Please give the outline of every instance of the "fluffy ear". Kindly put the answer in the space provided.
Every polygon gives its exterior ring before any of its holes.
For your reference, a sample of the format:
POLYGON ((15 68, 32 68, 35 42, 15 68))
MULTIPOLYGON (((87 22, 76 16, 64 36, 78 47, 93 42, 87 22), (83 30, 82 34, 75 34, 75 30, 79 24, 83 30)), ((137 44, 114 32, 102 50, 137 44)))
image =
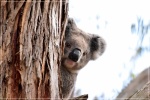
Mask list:
POLYGON ((98 58, 98 57, 104 53, 106 47, 106 43, 104 39, 98 36, 96 36, 94 35, 91 40, 91 47, 90 45, 91 49, 90 47, 91 55, 91 59, 94 60, 98 58))
POLYGON ((71 32, 71 31, 77 27, 74 20, 72 19, 74 18, 68 18, 68 20, 65 32, 65 37, 67 37, 71 32))

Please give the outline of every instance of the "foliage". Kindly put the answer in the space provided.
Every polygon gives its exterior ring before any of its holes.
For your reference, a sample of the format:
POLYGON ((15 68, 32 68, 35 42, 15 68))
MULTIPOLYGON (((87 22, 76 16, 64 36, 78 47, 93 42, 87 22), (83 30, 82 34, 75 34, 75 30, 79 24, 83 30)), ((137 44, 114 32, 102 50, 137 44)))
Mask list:
POLYGON ((150 21, 148 22, 144 21, 144 19, 140 17, 137 17, 137 23, 133 23, 131 26, 131 31, 134 35, 135 32, 139 37, 139 40, 137 44, 136 53, 132 58, 132 60, 138 58, 136 57, 142 56, 143 52, 146 51, 148 51, 146 52, 150 51, 150 45, 146 46, 143 46, 143 44, 144 38, 149 36, 150 32, 149 33, 150 27, 150 21))

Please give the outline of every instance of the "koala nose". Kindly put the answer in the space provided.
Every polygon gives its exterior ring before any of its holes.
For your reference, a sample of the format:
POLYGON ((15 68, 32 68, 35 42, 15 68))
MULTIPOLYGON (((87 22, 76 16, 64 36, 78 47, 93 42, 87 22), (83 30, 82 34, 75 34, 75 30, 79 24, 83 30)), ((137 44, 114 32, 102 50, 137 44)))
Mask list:
POLYGON ((81 52, 81 50, 77 48, 75 48, 71 53, 70 51, 69 57, 68 55, 69 59, 70 59, 75 62, 77 62, 80 56, 81 52))

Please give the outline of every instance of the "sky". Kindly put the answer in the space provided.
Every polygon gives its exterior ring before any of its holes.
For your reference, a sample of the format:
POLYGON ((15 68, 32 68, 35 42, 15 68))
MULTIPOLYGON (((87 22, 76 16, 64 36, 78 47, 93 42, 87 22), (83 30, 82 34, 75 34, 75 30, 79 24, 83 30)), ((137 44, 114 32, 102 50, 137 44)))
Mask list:
MULTIPOLYGON (((150 22, 150 12, 149 14, 150 5, 149 0, 70 0, 69 3, 69 17, 70 17, 74 18, 77 24, 77 26, 86 32, 89 32, 93 34, 97 34, 103 37, 106 41, 107 45, 105 53, 95 61, 92 61, 87 64, 87 66, 80 71, 78 76, 76 85, 76 89, 81 89, 81 93, 84 94, 89 94, 89 100, 90 100, 95 96, 100 96, 103 92, 107 98, 114 98, 116 97, 118 92, 128 83, 129 83, 129 76, 130 78, 129 72, 131 71, 136 75, 138 74, 150 65, 150 61, 147 59, 150 59, 150 52, 144 52, 142 56, 138 59, 136 60, 135 65, 132 61, 131 63, 131 58, 135 53, 137 45, 138 37, 139 36, 135 34, 131 34, 131 24, 136 23, 137 23, 137 18, 138 16, 144 19, 145 22, 150 22)), ((144 39, 143 45, 148 46, 150 47, 150 35, 144 39)))

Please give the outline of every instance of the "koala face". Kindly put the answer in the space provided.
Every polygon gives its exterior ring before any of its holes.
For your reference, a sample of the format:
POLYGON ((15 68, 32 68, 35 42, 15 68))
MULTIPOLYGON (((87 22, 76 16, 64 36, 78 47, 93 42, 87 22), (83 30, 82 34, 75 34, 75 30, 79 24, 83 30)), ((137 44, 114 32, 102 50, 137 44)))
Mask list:
POLYGON ((87 64, 90 60, 94 60, 100 56, 105 50, 105 41, 99 36, 92 34, 87 33, 79 29, 76 25, 73 19, 69 19, 68 22, 65 33, 65 43, 64 54, 62 58, 62 62, 63 66, 67 68, 70 72, 75 73, 77 72, 87 64))

